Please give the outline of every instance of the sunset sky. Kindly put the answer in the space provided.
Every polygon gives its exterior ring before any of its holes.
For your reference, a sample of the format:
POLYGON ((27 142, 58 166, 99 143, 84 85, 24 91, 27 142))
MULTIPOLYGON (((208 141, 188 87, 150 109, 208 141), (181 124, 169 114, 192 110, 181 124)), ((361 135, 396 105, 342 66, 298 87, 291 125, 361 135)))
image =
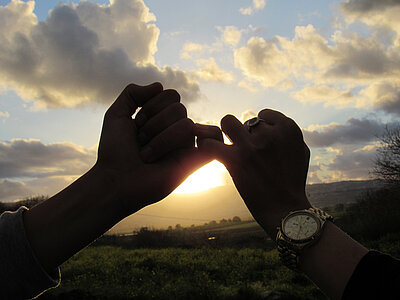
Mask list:
MULTIPOLYGON (((386 125, 390 126, 399 121, 400 107, 400 0, 368 0, 332 1, 225 0, 213 1, 161 0, 59 1, 15 1, 0 0, 0 199, 6 201, 23 198, 30 195, 53 195, 91 167, 95 161, 103 113, 127 83, 147 84, 158 80, 167 88, 175 88, 179 92, 191 118, 196 122, 215 124, 226 114, 234 114, 244 121, 265 107, 280 110, 297 121, 312 152, 308 183, 327 182, 355 179, 368 179, 378 143, 377 139, 386 125)), ((186 192, 214 172, 216 185, 231 184, 222 166, 216 163, 193 180, 186 192)))

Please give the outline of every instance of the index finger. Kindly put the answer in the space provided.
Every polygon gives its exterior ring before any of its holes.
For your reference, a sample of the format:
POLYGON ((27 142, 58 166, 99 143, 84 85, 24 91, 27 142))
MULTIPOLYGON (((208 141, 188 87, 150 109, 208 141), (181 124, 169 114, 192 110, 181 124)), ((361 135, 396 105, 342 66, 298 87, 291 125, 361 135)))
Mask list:
POLYGON ((158 94, 163 90, 162 84, 157 82, 146 86, 141 86, 134 84, 128 84, 115 101, 109 108, 107 111, 108 115, 116 117, 131 117, 139 106, 142 106, 144 103, 158 94))

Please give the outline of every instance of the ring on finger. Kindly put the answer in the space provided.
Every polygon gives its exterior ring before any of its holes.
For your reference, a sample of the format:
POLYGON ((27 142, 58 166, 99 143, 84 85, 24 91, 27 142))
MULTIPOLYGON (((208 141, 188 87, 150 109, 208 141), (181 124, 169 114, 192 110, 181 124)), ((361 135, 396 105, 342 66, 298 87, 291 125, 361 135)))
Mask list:
POLYGON ((249 132, 251 132, 252 127, 256 127, 260 122, 267 122, 263 119, 258 117, 253 117, 255 118, 250 119, 247 121, 246 121, 244 125, 246 126, 249 132))

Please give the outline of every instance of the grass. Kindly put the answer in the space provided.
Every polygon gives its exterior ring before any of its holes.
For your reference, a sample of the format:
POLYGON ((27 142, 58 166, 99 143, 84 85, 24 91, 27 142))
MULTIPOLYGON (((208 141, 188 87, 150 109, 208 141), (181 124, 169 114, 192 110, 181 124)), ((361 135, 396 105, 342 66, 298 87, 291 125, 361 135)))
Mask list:
POLYGON ((181 249, 177 248, 161 249, 139 249, 131 250, 108 246, 101 247, 89 247, 76 255, 62 266, 62 282, 61 286, 42 295, 39 299, 170 299, 261 299, 261 295, 267 291, 283 291, 293 297, 287 299, 326 299, 316 286, 309 281, 305 276, 287 269, 279 262, 276 250, 272 251, 266 251, 259 249, 181 249))

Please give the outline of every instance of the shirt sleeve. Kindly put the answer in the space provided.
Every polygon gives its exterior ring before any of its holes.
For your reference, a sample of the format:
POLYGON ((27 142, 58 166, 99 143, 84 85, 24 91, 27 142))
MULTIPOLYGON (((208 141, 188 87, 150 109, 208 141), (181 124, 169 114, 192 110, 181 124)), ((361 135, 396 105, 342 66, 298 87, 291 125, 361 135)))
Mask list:
POLYGON ((343 293, 342 299, 399 299, 400 291, 400 261, 390 256, 377 251, 371 250, 361 259, 353 273, 343 293))
POLYGON ((32 298, 52 287, 56 287, 60 282, 60 274, 59 269, 54 269, 51 273, 47 273, 43 268, 37 259, 33 251, 27 238, 23 221, 23 214, 28 208, 22 207, 15 212, 4 212, 0 217, 0 299, 23 299, 32 298))

